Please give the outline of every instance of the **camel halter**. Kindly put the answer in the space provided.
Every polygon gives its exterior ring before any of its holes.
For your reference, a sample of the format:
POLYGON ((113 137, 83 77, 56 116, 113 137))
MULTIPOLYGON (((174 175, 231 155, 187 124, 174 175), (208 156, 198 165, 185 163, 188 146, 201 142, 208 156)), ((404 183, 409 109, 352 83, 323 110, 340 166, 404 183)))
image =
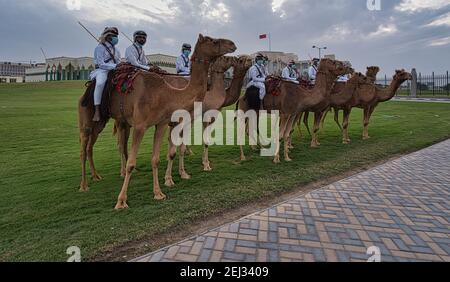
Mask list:
MULTIPOLYGON (((196 62, 201 63, 207 65, 212 63, 213 61, 207 59, 203 59, 197 58, 194 54, 191 59, 191 62, 196 62)), ((221 42, 219 39, 219 52, 221 55, 222 47, 221 42)))

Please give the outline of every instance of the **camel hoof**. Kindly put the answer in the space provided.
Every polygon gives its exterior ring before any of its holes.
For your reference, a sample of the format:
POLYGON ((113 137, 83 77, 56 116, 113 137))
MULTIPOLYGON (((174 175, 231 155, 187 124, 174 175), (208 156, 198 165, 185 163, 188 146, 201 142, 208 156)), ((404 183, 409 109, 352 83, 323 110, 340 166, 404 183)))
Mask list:
POLYGON ((345 146, 346 145, 350 144, 350 141, 346 140, 342 140, 344 141, 342 142, 345 146))
POLYGON ((167 178, 165 181, 165 186, 171 188, 169 187, 174 187, 175 185, 175 184, 172 178, 167 178))
POLYGON ((318 144, 311 144, 311 148, 316 149, 320 147, 318 144))
POLYGON ((88 192, 89 190, 89 188, 86 184, 85 186, 81 185, 80 186, 79 192, 84 193, 88 192))
POLYGON ((364 135, 363 140, 368 140, 372 137, 368 136, 365 136, 364 135))
POLYGON ((97 174, 94 174, 92 178, 94 182, 99 182, 103 180, 103 177, 96 173, 97 174))
POLYGON ((292 162, 293 160, 291 158, 287 157, 285 159, 286 162, 292 162))
POLYGON ((240 159, 242 161, 246 161, 247 160, 245 156, 241 156, 240 159))
POLYGON ((281 162, 279 158, 275 158, 273 161, 274 164, 280 164, 281 162))
POLYGON ((211 164, 207 164, 205 165, 204 166, 204 172, 209 172, 213 170, 210 165, 211 164))
POLYGON ((118 202, 115 207, 115 210, 128 209, 129 207, 125 201, 118 201, 118 202))
POLYGON ((181 179, 186 180, 190 180, 192 177, 188 174, 184 172, 185 173, 180 173, 181 179))
POLYGON ((166 195, 161 192, 157 193, 159 194, 155 194, 154 199, 160 201, 165 200, 167 198, 166 195))

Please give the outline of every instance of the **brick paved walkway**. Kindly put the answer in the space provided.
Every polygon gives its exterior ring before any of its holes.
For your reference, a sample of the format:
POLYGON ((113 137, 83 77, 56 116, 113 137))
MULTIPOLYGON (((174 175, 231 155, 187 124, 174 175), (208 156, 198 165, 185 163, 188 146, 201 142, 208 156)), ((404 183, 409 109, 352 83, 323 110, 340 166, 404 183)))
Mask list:
POLYGON ((434 146, 387 163, 365 172, 256 213, 233 223, 225 225, 137 259, 134 261, 147 262, 169 261, 202 262, 232 261, 237 262, 298 261, 368 261, 367 248, 374 245, 381 250, 381 261, 450 261, 450 139, 434 146))

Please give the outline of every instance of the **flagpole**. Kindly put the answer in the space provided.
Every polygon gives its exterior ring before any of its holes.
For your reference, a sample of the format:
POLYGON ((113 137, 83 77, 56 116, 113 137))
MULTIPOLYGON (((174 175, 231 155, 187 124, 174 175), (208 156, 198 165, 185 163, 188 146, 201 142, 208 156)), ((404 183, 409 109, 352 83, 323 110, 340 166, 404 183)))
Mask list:
POLYGON ((271 52, 272 51, 271 44, 271 35, 272 34, 268 33, 269 41, 269 51, 271 52))

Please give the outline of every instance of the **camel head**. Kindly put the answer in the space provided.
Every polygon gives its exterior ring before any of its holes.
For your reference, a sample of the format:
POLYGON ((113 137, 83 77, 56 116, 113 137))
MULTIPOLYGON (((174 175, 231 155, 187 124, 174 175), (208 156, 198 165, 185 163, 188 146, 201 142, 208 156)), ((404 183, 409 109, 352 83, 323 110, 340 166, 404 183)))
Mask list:
POLYGON ((404 70, 404 69, 400 70, 396 70, 396 74, 394 75, 393 79, 397 81, 403 82, 407 80, 411 80, 412 79, 412 75, 404 70))
POLYGON ((366 84, 370 83, 370 79, 366 76, 359 72, 354 72, 348 82, 349 83, 357 84, 358 85, 362 84, 366 84))
POLYGON ((253 64, 252 58, 250 56, 246 55, 242 55, 240 56, 239 56, 234 67, 235 71, 241 73, 246 73, 248 70, 253 64))
POLYGON ((336 60, 328 59, 326 58, 321 60, 318 71, 328 73, 336 77, 347 74, 353 73, 354 71, 355 70, 348 65, 343 62, 336 60))
POLYGON ((222 56, 218 58, 217 58, 213 64, 212 63, 211 70, 213 72, 224 73, 229 69, 236 63, 237 59, 236 57, 230 56, 222 56))
POLYGON ((226 54, 235 52, 237 49, 236 45, 231 40, 225 39, 217 39, 206 36, 200 34, 196 45, 193 57, 193 61, 198 58, 205 60, 214 60, 217 58, 226 54))
POLYGON ((380 70, 381 69, 377 66, 369 66, 371 67, 367 67, 366 76, 371 77, 376 77, 380 70))

